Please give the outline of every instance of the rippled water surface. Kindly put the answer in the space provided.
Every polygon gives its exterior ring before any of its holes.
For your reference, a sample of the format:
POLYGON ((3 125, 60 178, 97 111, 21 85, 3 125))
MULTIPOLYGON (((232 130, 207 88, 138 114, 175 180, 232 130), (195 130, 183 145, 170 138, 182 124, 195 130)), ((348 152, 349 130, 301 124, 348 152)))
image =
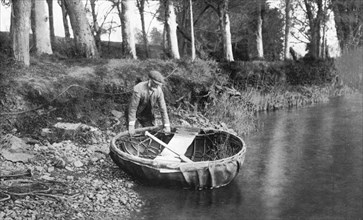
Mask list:
POLYGON ((274 112, 260 115, 259 119, 263 125, 258 133, 243 137, 247 145, 247 153, 245 162, 239 174, 233 182, 227 186, 219 189, 199 191, 144 186, 140 186, 136 189, 147 203, 140 212, 135 214, 134 219, 178 219, 182 220, 197 219, 224 219, 228 220, 241 219, 363 219, 363 110, 362 95, 355 95, 350 97, 334 98, 330 102, 305 108, 274 112))

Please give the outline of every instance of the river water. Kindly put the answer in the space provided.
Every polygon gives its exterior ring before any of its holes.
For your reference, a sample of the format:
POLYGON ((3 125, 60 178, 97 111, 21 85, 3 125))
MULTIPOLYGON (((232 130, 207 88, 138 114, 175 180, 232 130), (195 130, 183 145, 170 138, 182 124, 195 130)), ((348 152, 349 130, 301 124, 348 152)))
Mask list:
POLYGON ((277 111, 259 115, 262 126, 258 133, 243 137, 247 145, 246 160, 238 176, 228 186, 217 189, 200 191, 144 186, 140 186, 136 188, 146 203, 139 213, 135 213, 133 219, 184 220, 194 220, 221 219, 225 220, 246 219, 363 219, 363 110, 362 94, 353 96, 334 98, 328 102, 304 108, 277 111))

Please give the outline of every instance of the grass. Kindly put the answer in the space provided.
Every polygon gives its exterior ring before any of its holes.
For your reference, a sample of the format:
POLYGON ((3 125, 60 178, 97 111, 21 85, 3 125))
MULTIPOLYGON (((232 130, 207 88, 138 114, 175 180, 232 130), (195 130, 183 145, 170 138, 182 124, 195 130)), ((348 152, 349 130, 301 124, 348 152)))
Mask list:
POLYGON ((254 112, 250 109, 250 105, 248 101, 245 97, 231 97, 227 94, 223 94, 223 95, 219 97, 215 100, 214 104, 207 108, 205 112, 206 117, 212 121, 221 123, 222 122, 229 125, 232 128, 239 134, 246 134, 250 132, 255 129, 255 125, 256 125, 255 121, 254 112))

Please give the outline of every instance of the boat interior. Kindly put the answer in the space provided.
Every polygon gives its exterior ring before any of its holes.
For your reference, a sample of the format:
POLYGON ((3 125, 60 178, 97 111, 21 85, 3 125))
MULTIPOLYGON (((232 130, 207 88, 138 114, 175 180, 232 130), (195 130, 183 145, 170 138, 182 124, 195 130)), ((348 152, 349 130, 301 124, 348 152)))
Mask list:
POLYGON ((154 160, 158 159, 175 160, 179 160, 179 155, 185 156, 194 162, 203 161, 211 161, 226 158, 235 155, 243 148, 243 144, 239 138, 226 132, 217 130, 189 129, 174 128, 171 133, 165 133, 161 131, 150 131, 149 136, 144 134, 138 134, 134 136, 125 136, 121 137, 116 141, 116 145, 123 151, 129 154, 143 158, 154 160))

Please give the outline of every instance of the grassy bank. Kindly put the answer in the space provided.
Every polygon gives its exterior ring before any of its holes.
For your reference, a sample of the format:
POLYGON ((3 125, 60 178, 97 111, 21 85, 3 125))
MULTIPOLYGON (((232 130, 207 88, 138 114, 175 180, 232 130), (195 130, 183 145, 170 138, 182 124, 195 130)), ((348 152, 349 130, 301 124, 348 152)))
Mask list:
MULTIPOLYGON (((327 101, 329 97, 352 92, 351 88, 362 89, 362 66, 358 60, 362 55, 362 49, 350 52, 336 60, 309 60, 270 62, 261 61, 221 63, 211 60, 174 60, 152 59, 136 60, 120 59, 120 44, 105 42, 103 49, 103 59, 92 60, 73 58, 69 43, 63 39, 58 39, 54 48, 54 55, 38 57, 31 55, 31 65, 28 69, 17 65, 10 56, 10 47, 8 33, 0 33, 0 69, 0 111, 1 133, 17 133, 40 137, 43 128, 51 127, 56 121, 79 122, 98 127, 104 130, 111 128, 116 132, 125 129, 124 113, 131 95, 130 91, 137 81, 147 79, 147 72, 152 69, 159 70, 167 77, 167 83, 164 87, 165 94, 172 122, 176 124, 183 124, 204 127, 208 126, 225 129, 232 129, 241 134, 254 130, 254 113, 258 111, 271 111, 284 108, 297 107, 327 101), (119 112, 117 118, 113 112, 119 112)), ((152 47, 152 57, 159 57, 160 48, 152 47)))
POLYGON ((59 120, 70 122, 81 122, 106 130, 112 127, 114 132, 126 129, 124 116, 118 119, 121 123, 113 127, 115 121, 114 110, 123 114, 127 106, 131 90, 136 81, 147 79, 147 72, 152 69, 160 70, 167 78, 167 83, 164 90, 173 124, 187 124, 195 126, 212 127, 235 130, 239 134, 247 133, 254 129, 254 112, 259 111, 268 111, 296 106, 301 106, 328 100, 329 96, 339 94, 346 88, 342 85, 336 83, 336 72, 330 64, 320 61, 316 63, 285 62, 273 63, 264 62, 218 63, 214 61, 163 60, 157 59, 141 60, 107 59, 94 60, 76 59, 61 59, 56 56, 48 56, 36 57, 32 56, 31 67, 25 69, 18 66, 10 59, 3 59, 1 75, 1 115, 2 133, 16 132, 22 134, 30 134, 35 137, 41 136, 42 129, 50 127, 59 120))

